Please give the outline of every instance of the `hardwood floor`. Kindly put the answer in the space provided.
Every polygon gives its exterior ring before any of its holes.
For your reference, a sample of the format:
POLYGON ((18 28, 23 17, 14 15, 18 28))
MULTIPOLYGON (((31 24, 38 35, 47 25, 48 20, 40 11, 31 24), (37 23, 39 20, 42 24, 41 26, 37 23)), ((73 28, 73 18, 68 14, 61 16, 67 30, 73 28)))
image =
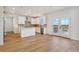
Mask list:
POLYGON ((42 35, 38 34, 34 37, 21 38, 19 34, 9 33, 7 33, 7 35, 5 37, 4 43, 5 42, 3 46, 0 46, 0 51, 3 52, 64 52, 62 51, 67 52, 75 52, 79 51, 79 41, 75 41, 70 39, 67 39, 59 37, 46 35, 42 35))

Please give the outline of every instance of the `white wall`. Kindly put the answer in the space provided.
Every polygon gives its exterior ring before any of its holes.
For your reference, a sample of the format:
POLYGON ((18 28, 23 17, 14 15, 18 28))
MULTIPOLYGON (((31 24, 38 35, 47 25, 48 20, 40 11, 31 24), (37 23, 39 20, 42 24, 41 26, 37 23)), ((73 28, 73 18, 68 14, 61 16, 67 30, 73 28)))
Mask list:
POLYGON ((13 31, 14 33, 18 33, 18 16, 14 15, 16 16, 13 16, 13 31))
POLYGON ((0 45, 3 45, 3 18, 0 14, 0 45))
POLYGON ((69 34, 70 32, 70 38, 75 40, 79 40, 79 25, 78 27, 79 23, 79 16, 78 18, 79 10, 78 12, 79 8, 75 7, 73 7, 68 9, 58 11, 50 14, 47 16, 51 16, 50 17, 47 21, 48 21, 47 29, 48 28, 47 30, 49 31, 47 31, 50 35, 52 33, 52 29, 51 26, 50 21, 52 18, 56 18, 61 19, 62 17, 66 17, 70 19, 71 21, 71 26, 69 34))
POLYGON ((4 38, 3 37, 3 7, 0 7, 0 45, 3 45, 4 38))
POLYGON ((42 25, 46 24, 46 17, 45 16, 41 16, 40 19, 40 24, 42 25))
POLYGON ((5 32, 8 32, 13 31, 13 17, 8 15, 5 15, 5 32))
POLYGON ((76 8, 71 11, 72 12, 71 15, 71 39, 79 40, 79 15, 78 17, 79 13, 79 8, 76 8))

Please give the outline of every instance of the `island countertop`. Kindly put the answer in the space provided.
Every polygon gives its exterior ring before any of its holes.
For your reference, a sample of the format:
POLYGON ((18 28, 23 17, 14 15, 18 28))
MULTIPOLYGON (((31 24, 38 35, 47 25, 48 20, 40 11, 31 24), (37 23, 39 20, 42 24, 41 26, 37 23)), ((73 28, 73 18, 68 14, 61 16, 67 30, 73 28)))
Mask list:
POLYGON ((24 24, 18 24, 18 26, 27 28, 31 27, 35 27, 31 25, 32 26, 27 26, 24 24))

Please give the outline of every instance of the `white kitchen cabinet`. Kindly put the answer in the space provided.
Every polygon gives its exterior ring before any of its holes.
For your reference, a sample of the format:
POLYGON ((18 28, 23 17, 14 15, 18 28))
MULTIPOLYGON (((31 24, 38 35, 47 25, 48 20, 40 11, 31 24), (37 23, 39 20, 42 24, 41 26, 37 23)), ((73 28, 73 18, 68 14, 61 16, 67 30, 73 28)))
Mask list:
POLYGON ((22 38, 26 37, 35 36, 35 28, 33 27, 21 27, 21 33, 20 33, 22 38))
POLYGON ((26 18, 25 16, 18 16, 18 24, 25 24, 26 18))
POLYGON ((31 18, 31 24, 40 24, 40 19, 38 18, 31 18))

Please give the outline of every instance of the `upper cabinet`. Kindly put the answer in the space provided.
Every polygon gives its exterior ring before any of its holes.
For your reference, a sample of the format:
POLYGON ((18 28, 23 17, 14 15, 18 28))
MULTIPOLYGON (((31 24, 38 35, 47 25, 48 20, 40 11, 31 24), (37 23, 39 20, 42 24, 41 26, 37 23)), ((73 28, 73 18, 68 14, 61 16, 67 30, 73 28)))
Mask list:
POLYGON ((41 17, 37 18, 31 18, 31 24, 37 24, 42 25, 46 24, 46 20, 45 17, 41 17))
POLYGON ((18 24, 25 24, 26 18, 25 16, 18 16, 18 24))
POLYGON ((40 18, 31 18, 31 24, 40 24, 40 18))

